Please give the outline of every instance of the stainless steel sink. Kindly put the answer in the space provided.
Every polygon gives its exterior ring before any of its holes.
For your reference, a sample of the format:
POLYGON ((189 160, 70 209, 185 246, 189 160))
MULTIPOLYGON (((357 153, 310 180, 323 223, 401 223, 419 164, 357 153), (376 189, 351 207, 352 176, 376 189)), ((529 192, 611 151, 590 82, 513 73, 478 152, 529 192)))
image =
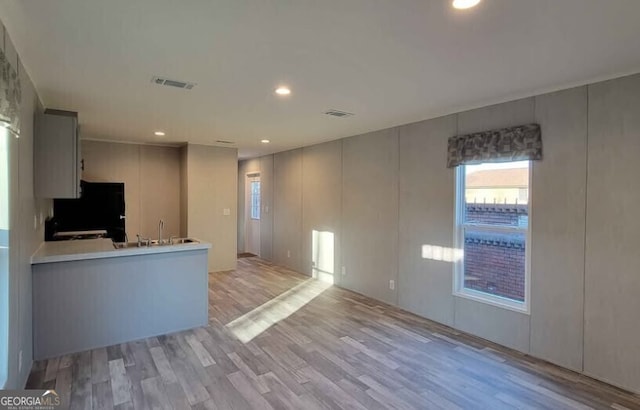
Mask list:
POLYGON ((131 247, 137 247, 137 243, 135 242, 113 242, 114 247, 117 249, 123 249, 131 247))
POLYGON ((177 244, 200 243, 196 240, 191 238, 175 238, 172 240, 172 244, 176 245, 177 244))
POLYGON ((141 247, 149 247, 166 246, 186 244, 195 243, 200 243, 196 240, 191 238, 171 238, 173 239, 168 239, 161 242, 157 240, 152 240, 148 242, 144 241, 139 244, 136 242, 114 242, 113 244, 115 249, 123 249, 141 247))

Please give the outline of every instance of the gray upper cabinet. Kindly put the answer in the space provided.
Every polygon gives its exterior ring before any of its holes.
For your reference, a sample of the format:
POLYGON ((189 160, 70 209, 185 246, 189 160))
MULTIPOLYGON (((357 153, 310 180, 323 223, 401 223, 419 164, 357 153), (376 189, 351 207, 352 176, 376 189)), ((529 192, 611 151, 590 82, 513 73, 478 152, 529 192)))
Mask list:
POLYGON ((81 162, 80 148, 78 130, 78 118, 75 112, 48 109, 36 117, 36 131, 34 145, 34 175, 35 195, 39 198, 78 198, 80 194, 81 162))

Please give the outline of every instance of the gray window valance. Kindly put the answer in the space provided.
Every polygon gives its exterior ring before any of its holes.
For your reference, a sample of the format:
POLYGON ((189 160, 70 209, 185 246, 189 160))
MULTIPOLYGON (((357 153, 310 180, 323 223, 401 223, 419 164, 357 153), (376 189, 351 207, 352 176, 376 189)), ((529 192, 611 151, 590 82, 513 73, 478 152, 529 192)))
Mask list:
POLYGON ((0 49, 0 126, 5 126, 17 135, 20 133, 20 117, 21 89, 19 77, 17 72, 11 65, 3 51, 0 49))
POLYGON ((448 143, 448 153, 447 164, 449 168, 461 165, 488 162, 504 162, 524 160, 542 160, 542 142, 539 124, 528 124, 520 126, 456 136, 449 138, 448 143))

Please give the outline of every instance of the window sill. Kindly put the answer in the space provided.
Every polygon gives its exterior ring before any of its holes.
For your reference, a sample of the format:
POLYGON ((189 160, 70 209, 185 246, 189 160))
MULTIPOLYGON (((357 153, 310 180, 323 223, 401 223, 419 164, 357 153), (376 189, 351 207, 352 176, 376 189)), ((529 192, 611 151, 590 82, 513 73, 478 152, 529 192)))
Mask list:
POLYGON ((454 291, 453 296, 462 298, 482 303, 527 315, 530 315, 529 307, 524 303, 513 302, 505 298, 502 298, 498 296, 494 296, 483 293, 465 289, 461 291, 454 291))

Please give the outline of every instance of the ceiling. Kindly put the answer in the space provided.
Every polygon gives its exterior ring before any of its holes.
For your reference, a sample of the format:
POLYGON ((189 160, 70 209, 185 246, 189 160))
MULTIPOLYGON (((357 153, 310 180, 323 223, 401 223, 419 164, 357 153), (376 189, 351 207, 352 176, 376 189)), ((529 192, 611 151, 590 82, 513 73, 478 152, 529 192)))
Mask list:
POLYGON ((216 0, 0 0, 0 15, 46 107, 79 111, 83 138, 152 143, 197 143, 218 145, 217 140, 233 141, 243 158, 294 148, 429 118, 476 107, 640 71, 640 0, 484 0, 475 9, 454 11, 449 0, 216 0), (191 91, 151 84, 155 75, 198 83, 191 91), (322 114, 330 108, 355 113, 353 117, 337 118, 322 114), (287 84, 293 91, 287 98, 275 95, 274 88, 287 84), (164 138, 153 135, 156 129, 166 131, 164 138), (271 144, 260 144, 262 138, 271 139, 271 144))

